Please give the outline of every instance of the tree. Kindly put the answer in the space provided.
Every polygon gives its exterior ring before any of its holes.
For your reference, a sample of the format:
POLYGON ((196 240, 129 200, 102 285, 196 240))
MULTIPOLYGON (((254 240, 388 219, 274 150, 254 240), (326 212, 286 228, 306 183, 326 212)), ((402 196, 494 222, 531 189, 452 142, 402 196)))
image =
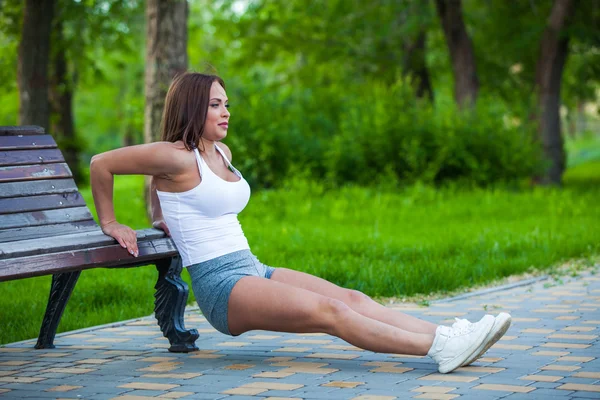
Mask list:
POLYGON ((50 117, 48 69, 50 53, 50 36, 55 4, 55 0, 25 0, 23 15, 22 36, 19 44, 18 55, 17 77, 20 97, 19 124, 24 125, 38 125, 48 129, 50 117))
POLYGON ((80 149, 77 142, 73 115, 73 94, 76 83, 72 75, 69 71, 66 49, 66 45, 63 32, 63 20, 59 10, 59 14, 55 19, 53 34, 53 41, 54 45, 51 54, 49 99, 51 108, 51 132, 56 135, 59 146, 65 156, 65 160, 73 173, 73 177, 78 184, 84 182, 84 174, 80 165, 80 149))
MULTIPOLYGON (((188 6, 186 0, 148 0, 146 10, 147 35, 146 50, 145 93, 144 137, 146 143, 159 140, 160 126, 164 104, 164 100, 171 81, 178 74, 186 71, 188 62, 187 49, 187 28, 188 6)), ((148 194, 150 182, 146 181, 146 205, 150 205, 148 194)))
POLYGON ((450 54, 455 83, 454 90, 456 102, 461 106, 473 104, 476 100, 479 88, 479 82, 476 69, 475 59, 472 42, 466 30, 462 15, 462 4, 461 0, 435 0, 436 7, 443 29, 445 38, 450 54))
POLYGON ((424 29, 422 29, 414 40, 406 39, 403 44, 404 53, 403 68, 404 74, 413 77, 415 80, 415 93, 417 97, 428 97, 433 100, 433 90, 429 73, 426 63, 425 56, 426 51, 425 46, 426 33, 424 29))
POLYGON ((561 124, 559 111, 561 103, 560 91, 563 71, 568 53, 569 43, 569 37, 565 32, 568 21, 574 10, 575 0, 555 0, 540 43, 539 57, 536 69, 536 84, 538 96, 538 103, 539 137, 543 147, 544 154, 550 163, 543 178, 543 183, 561 184, 562 176, 565 169, 566 158, 561 130, 561 124))
POLYGON ((144 133, 145 141, 150 142, 158 140, 164 101, 169 84, 176 75, 186 70, 188 62, 187 51, 187 20, 188 8, 186 0, 148 0, 146 13, 147 23, 145 90, 146 101, 144 133))
POLYGON ((433 100, 434 96, 429 70, 426 61, 426 34, 430 19, 429 4, 425 2, 404 1, 398 1, 403 7, 398 14, 398 23, 403 27, 402 42, 402 67, 403 75, 410 76, 414 81, 415 93, 418 98, 427 97, 433 100))

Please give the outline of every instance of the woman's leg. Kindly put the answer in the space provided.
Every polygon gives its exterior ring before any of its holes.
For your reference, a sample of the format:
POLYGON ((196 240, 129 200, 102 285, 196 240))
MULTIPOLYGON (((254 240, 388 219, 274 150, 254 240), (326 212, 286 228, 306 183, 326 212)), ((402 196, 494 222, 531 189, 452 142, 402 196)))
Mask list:
POLYGON ((256 329, 300 333, 324 332, 339 337, 351 344, 369 351, 402 354, 425 355, 431 347, 434 339, 434 334, 418 333, 410 332, 365 316, 353 310, 342 301, 284 283, 259 277, 247 276, 238 281, 233 289, 228 302, 228 322, 230 332, 235 335, 256 329))
POLYGON ((328 281, 312 275, 305 273, 284 268, 276 268, 270 279, 272 280, 310 291, 342 301, 353 310, 364 316, 410 332, 434 335, 437 329, 437 325, 386 307, 380 304, 361 292, 340 287, 328 281))

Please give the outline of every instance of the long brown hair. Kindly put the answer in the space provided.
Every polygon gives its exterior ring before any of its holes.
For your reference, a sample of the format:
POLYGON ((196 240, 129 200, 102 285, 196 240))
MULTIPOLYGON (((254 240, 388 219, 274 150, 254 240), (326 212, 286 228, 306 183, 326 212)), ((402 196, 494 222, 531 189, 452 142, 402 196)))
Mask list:
POLYGON ((225 89, 224 81, 219 76, 190 72, 186 72, 174 78, 166 95, 161 124, 161 140, 171 142, 182 140, 187 150, 198 148, 203 133, 208 109, 211 85, 216 81, 225 89))

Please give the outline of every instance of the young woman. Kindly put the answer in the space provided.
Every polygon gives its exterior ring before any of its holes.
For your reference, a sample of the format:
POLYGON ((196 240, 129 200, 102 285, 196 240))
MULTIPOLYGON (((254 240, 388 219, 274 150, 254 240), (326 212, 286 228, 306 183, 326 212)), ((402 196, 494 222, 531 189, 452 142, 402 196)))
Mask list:
POLYGON ((264 265, 252 254, 237 217, 249 201, 251 189, 240 172, 231 164, 232 154, 228 147, 220 142, 227 136, 229 118, 228 101, 223 81, 216 76, 187 72, 175 78, 167 93, 162 122, 162 141, 117 149, 94 156, 91 162, 91 183, 100 225, 104 233, 114 238, 134 256, 138 255, 135 231, 116 221, 113 206, 113 176, 121 174, 142 174, 152 176, 151 194, 154 225, 171 235, 192 279, 192 287, 201 310, 211 325, 224 334, 235 336, 251 330, 267 330, 300 333, 324 332, 338 337, 360 348, 377 352, 431 356, 443 374, 474 361, 504 334, 510 325, 510 315, 502 313, 496 317, 487 315, 475 324, 460 319, 451 327, 441 326, 386 308, 360 292, 342 288, 315 276, 285 268, 274 268, 264 265))

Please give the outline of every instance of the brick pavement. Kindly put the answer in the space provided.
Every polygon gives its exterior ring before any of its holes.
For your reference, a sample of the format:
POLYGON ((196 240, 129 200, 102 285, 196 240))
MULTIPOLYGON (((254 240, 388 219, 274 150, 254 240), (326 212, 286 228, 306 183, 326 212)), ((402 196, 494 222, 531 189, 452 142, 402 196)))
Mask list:
POLYGON ((434 322, 452 324, 454 315, 475 320, 485 313, 511 312, 514 322, 505 336, 479 362, 446 375, 437 374, 435 365, 426 357, 379 354, 360 350, 336 338, 323 334, 287 334, 257 331, 232 338, 216 332, 195 309, 186 312, 186 325, 200 330, 199 353, 174 354, 167 352, 168 343, 162 336, 152 316, 110 327, 100 327, 59 335, 55 350, 34 350, 34 341, 22 342, 0 347, 0 399, 115 399, 128 400, 158 398, 253 400, 261 398, 276 399, 482 399, 600 399, 600 279, 593 268, 575 277, 564 277, 561 281, 547 280, 528 285, 433 303, 428 307, 402 303, 389 306, 434 322))

